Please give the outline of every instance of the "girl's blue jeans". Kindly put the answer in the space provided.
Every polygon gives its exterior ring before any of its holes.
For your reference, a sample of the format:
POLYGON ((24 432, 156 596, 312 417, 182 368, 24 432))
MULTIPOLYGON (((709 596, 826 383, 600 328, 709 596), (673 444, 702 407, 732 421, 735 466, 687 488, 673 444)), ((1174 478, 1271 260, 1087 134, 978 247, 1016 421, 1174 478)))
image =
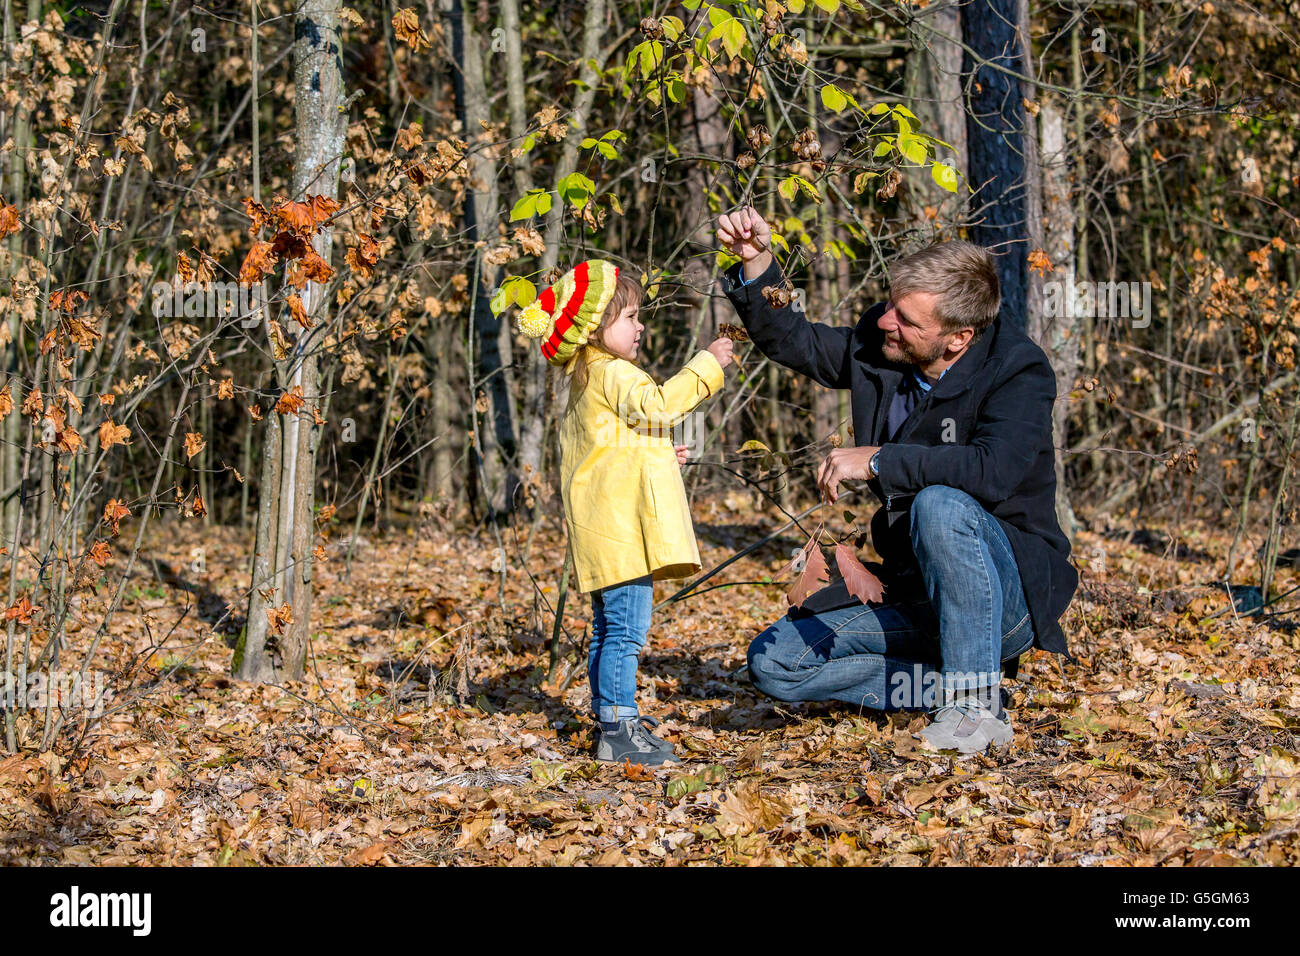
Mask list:
POLYGON ((593 623, 588 662, 593 712, 598 720, 609 723, 637 717, 639 712, 635 701, 637 669, 641 650, 646 643, 653 602, 652 576, 647 576, 593 592, 593 623))

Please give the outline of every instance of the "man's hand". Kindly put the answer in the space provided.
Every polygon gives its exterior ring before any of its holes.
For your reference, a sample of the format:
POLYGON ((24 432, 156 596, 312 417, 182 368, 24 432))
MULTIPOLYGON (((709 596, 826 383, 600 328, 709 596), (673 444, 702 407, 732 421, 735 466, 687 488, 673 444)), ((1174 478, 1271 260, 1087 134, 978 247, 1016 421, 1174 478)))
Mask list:
POLYGON ((689 446, 685 445, 675 445, 674 448, 679 466, 680 469, 688 460, 688 450, 689 446))
POLYGON ((746 207, 736 212, 721 215, 718 219, 717 237, 723 247, 743 260, 743 272, 746 279, 752 279, 762 274, 772 262, 770 229, 761 215, 751 207, 746 207))
POLYGON ((880 446, 863 446, 859 447, 834 449, 828 455, 818 473, 817 484, 824 498, 833 504, 837 499, 838 485, 845 480, 865 480, 871 477, 869 463, 873 455, 880 450, 880 446))

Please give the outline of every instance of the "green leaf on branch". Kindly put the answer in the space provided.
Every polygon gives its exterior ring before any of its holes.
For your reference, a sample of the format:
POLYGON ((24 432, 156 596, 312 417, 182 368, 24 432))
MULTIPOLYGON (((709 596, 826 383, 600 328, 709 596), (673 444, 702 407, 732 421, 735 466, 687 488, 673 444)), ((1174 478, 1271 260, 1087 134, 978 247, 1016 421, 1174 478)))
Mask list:
POLYGON ((557 184, 557 191, 562 199, 570 204, 575 208, 582 208, 595 192, 595 184, 591 179, 579 172, 574 172, 560 180, 557 184))
POLYGON ((512 304, 525 305, 529 304, 535 300, 537 296, 536 287, 531 281, 521 276, 510 276, 502 284, 490 301, 490 307, 494 315, 498 316, 512 304))
POLYGON ((855 178, 853 184, 853 191, 856 195, 862 193, 866 187, 867 181, 880 175, 877 171, 865 171, 858 174, 855 178))
POLYGON ((797 192, 801 191, 816 202, 821 203, 823 199, 814 185, 807 180, 800 176, 791 174, 778 185, 778 191, 780 195, 792 203, 797 192))
POLYGON ((958 173, 953 167, 936 161, 931 167, 932 178, 939 186, 948 191, 955 193, 958 188, 958 173))
POLYGON ((535 215, 543 215, 551 209, 552 205, 551 193, 547 190, 538 188, 530 190, 513 205, 511 212, 510 221, 529 218, 535 215))
POLYGON ((625 71, 625 75, 630 78, 634 70, 639 70, 642 79, 648 78, 657 69, 664 59, 664 46, 658 41, 646 40, 634 47, 629 55, 625 71))
POLYGON ((730 59, 735 59, 743 49, 747 39, 743 25, 736 17, 721 11, 716 7, 711 7, 709 12, 710 20, 715 24, 705 38, 706 44, 712 44, 714 40, 720 39, 723 47, 730 59))
POLYGON ((581 148, 586 149, 595 148, 605 159, 615 160, 619 158, 617 150, 608 142, 590 137, 588 137, 581 142, 581 148))
POLYGON ((824 107, 836 113, 841 113, 848 104, 848 98, 845 93, 833 84, 826 84, 821 89, 820 94, 822 103, 824 107))
POLYGON ((907 133, 901 133, 898 138, 898 149, 911 162, 919 165, 928 162, 929 156, 925 141, 922 137, 907 133))

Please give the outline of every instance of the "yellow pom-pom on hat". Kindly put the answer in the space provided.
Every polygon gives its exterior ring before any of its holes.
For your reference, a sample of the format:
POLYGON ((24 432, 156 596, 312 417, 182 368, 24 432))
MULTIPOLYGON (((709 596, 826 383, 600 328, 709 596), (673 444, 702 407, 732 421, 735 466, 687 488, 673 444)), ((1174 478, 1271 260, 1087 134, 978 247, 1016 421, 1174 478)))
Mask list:
POLYGON ((534 301, 520 312, 517 325, 520 332, 529 337, 537 339, 546 336, 551 327, 552 318, 538 301, 534 301))
POLYGON ((540 293, 536 301, 525 308, 519 314, 518 329, 526 335, 542 340, 541 349, 548 362, 554 366, 567 367, 580 348, 585 345, 592 330, 596 328, 614 295, 619 269, 608 261, 593 259, 581 263, 540 293))

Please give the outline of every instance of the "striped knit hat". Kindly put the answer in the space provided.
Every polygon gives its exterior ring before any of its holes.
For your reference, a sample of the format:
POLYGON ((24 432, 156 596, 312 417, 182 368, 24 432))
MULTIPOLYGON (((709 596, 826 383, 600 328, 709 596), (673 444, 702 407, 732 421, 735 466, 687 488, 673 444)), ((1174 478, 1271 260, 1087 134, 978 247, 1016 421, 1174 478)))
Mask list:
POLYGON ((598 326, 601 318, 614 295, 619 269, 608 261, 593 259, 581 263, 543 291, 534 302, 521 311, 518 322, 519 331, 532 338, 542 339, 541 352, 553 366, 565 366, 586 342, 591 331, 598 326))

